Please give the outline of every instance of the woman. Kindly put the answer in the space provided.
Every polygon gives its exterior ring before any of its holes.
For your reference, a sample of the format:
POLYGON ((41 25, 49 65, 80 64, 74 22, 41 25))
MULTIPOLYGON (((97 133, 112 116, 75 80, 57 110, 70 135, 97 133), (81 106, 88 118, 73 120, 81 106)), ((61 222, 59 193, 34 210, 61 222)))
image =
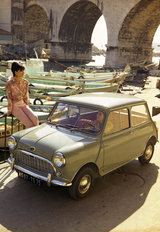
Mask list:
POLYGON ((18 62, 13 62, 11 69, 13 74, 13 78, 11 80, 7 81, 6 88, 7 97, 8 101, 8 113, 5 115, 9 116, 11 114, 13 115, 23 123, 26 128, 31 128, 29 127, 37 126, 39 123, 37 116, 34 113, 29 107, 28 104, 29 104, 29 100, 28 85, 29 85, 27 80, 23 79, 24 74, 24 70, 25 68, 17 63, 18 62))

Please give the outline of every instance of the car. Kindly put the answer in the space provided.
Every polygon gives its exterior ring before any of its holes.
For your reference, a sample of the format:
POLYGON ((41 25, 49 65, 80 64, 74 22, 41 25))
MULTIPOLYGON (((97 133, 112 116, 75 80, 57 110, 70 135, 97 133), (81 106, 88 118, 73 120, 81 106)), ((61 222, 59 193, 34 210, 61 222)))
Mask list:
POLYGON ((137 158, 142 165, 148 164, 153 155, 155 145, 158 139, 158 135, 156 125, 152 119, 146 101, 137 97, 119 93, 95 92, 97 93, 88 93, 59 98, 53 107, 45 123, 36 127, 29 128, 14 134, 9 139, 8 144, 10 151, 10 156, 8 160, 12 168, 16 170, 18 174, 22 177, 38 184, 42 181, 47 183, 48 186, 52 185, 67 186, 70 196, 74 199, 79 199, 85 197, 89 193, 92 188, 93 184, 95 178, 103 176, 112 171, 124 165, 137 158))

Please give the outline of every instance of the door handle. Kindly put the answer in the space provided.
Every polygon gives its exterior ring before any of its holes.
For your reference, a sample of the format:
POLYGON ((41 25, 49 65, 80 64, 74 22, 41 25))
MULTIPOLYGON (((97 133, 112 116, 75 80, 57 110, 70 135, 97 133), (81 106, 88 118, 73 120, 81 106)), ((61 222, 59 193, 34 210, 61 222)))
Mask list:
POLYGON ((133 134, 133 131, 129 131, 125 133, 123 134, 125 135, 133 134))

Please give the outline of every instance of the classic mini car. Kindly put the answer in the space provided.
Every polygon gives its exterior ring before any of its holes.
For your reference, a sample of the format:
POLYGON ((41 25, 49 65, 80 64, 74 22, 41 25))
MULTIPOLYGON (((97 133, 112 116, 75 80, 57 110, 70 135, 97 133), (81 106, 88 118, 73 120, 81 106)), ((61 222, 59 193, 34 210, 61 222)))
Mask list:
POLYGON ((156 126, 150 115, 147 104, 144 100, 135 97, 117 93, 106 93, 99 92, 95 93, 82 94, 60 98, 56 103, 50 113, 46 122, 39 126, 27 129, 16 133, 11 136, 8 143, 10 151, 10 155, 9 162, 12 168, 16 170, 19 175, 24 178, 36 183, 45 182, 49 185, 67 186, 71 197, 75 199, 85 197, 89 192, 93 184, 93 180, 98 176, 102 176, 137 158, 141 164, 147 164, 151 160, 154 150, 154 146, 158 139, 156 126))

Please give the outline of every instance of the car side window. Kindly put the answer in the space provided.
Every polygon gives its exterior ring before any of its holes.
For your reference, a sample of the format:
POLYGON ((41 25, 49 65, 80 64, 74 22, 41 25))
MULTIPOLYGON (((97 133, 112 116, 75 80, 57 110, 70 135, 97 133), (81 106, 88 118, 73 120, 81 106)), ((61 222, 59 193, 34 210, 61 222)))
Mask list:
POLYGON ((117 110, 110 112, 106 126, 105 130, 105 134, 109 134, 117 132, 127 128, 129 128, 129 112, 127 108, 122 109, 118 110, 117 110))
POLYGON ((148 121, 149 118, 147 109, 145 105, 144 104, 142 105, 133 106, 131 109, 131 124, 132 126, 136 126, 147 121, 148 121))

